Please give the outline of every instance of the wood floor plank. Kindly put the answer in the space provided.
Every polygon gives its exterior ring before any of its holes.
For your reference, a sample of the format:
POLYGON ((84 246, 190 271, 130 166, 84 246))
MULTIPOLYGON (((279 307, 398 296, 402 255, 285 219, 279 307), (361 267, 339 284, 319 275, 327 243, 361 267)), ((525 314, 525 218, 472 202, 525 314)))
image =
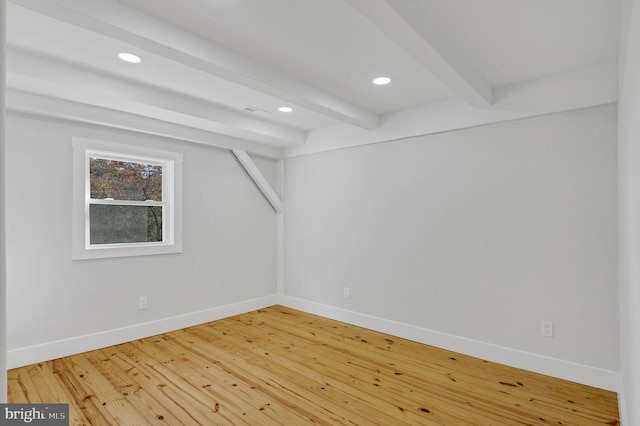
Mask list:
MULTIPOLYGON (((365 348, 360 348, 360 352, 339 349, 335 353, 331 347, 315 343, 314 348, 304 347, 305 353, 310 352, 315 354, 317 359, 332 361, 329 369, 322 364, 320 368, 331 372, 334 382, 341 383, 361 391, 361 400, 375 399, 379 394, 385 393, 384 403, 376 403, 386 410, 398 409, 406 413, 419 413, 423 415, 411 421, 416 422, 434 421, 438 424, 468 424, 469 420, 466 406, 472 398, 464 395, 464 389, 455 388, 454 383, 447 380, 438 387, 429 386, 428 382, 424 382, 431 394, 429 405, 422 398, 417 396, 420 383, 407 383, 407 376, 399 373, 397 368, 390 369, 387 365, 371 362, 371 353, 365 348), (457 400, 457 408, 448 412, 432 410, 424 407, 438 402, 452 404, 457 400), (385 369, 389 370, 386 378, 383 378, 385 369), (428 411, 428 415, 422 414, 428 411)), ((248 323, 246 328, 237 331, 240 339, 251 338, 254 348, 263 345, 273 350, 269 353, 271 359, 276 357, 277 348, 282 345, 269 335, 278 336, 265 330, 252 330, 248 323)), ((492 415, 492 411, 497 411, 496 401, 484 402, 485 407, 491 406, 493 410, 488 410, 486 417, 486 424, 493 424, 505 418, 492 415)), ((306 359, 293 357, 289 363, 295 365, 305 365, 306 359)), ((508 412, 514 417, 518 417, 518 407, 509 407, 508 412)), ((476 410, 483 408, 482 398, 475 397, 476 410)), ((287 364, 287 359, 281 359, 275 364, 287 364)), ((314 345, 315 336, 307 343, 314 345)), ((290 352, 285 351, 281 354, 286 357, 290 352)), ((255 349, 259 357, 261 349, 255 349)), ((520 418, 521 422, 532 419, 520 418)), ((246 353, 243 357, 251 356, 246 353)))
POLYGON ((119 345, 120 352, 114 354, 121 361, 137 369, 142 380, 148 380, 151 385, 147 389, 155 389, 157 394, 165 395, 167 399, 173 401, 171 405, 173 410, 176 410, 184 416, 186 424, 221 424, 214 422, 213 417, 217 414, 215 402, 206 395, 196 390, 183 378, 178 376, 155 361, 147 358, 131 343, 119 345))
POLYGON ((8 371, 9 402, 70 403, 71 425, 305 425, 550 425, 619 425, 617 398, 614 393, 473 358, 279 306, 274 306, 234 317, 86 353, 8 371))
MULTIPOLYGON (((398 343, 402 346, 403 339, 361 329, 355 339, 342 339, 340 349, 362 351, 364 341, 364 348, 369 351, 370 338, 383 338, 388 341, 394 340, 395 345, 393 349, 389 346, 384 351, 385 358, 403 366, 403 372, 424 373, 428 370, 437 373, 430 379, 437 380, 439 376, 445 380, 463 380, 503 393, 518 387, 518 395, 527 400, 534 396, 538 398, 557 401, 567 398, 564 405, 570 407, 572 411, 581 406, 583 401, 590 406, 599 406, 597 395, 602 394, 602 390, 555 379, 513 368, 495 364, 469 357, 462 356, 423 345, 419 347, 421 353, 408 352, 403 355, 398 351, 398 343), (424 352, 430 363, 424 363, 419 360, 424 352), (365 335, 366 341, 359 334, 365 335), (441 356, 448 353, 447 357, 441 356)), ((298 322, 291 322, 280 327, 294 333, 302 333, 302 338, 309 338, 305 333, 305 325, 298 322)), ((321 326, 315 324, 306 331, 313 332, 315 339, 321 339, 321 326)), ((617 407, 610 405, 610 398, 607 407, 610 411, 615 416, 617 407)), ((334 338, 340 333, 328 332, 329 338, 334 338)), ((275 322, 269 320, 268 327, 278 327, 275 322)), ((332 321, 317 317, 319 321, 332 321)), ((413 342, 405 341, 410 345, 416 346, 413 342)), ((244 321, 248 317, 242 317, 244 321)))
MULTIPOLYGON (((368 418, 376 418, 382 421, 392 422, 397 419, 380 410, 379 405, 386 405, 387 401, 379 401, 378 406, 368 406, 362 403, 362 391, 351 385, 348 392, 340 392, 339 388, 323 381, 314 380, 313 374, 301 374, 291 369, 297 367, 295 363, 278 364, 267 359, 261 359, 260 355, 244 348, 233 344, 233 336, 228 332, 224 342, 217 341, 215 345, 225 350, 216 355, 234 368, 245 381, 248 376, 261 377, 267 377, 262 384, 256 382, 256 386, 269 386, 268 392, 274 397, 277 403, 290 404, 290 398, 302 398, 305 403, 303 407, 307 410, 307 414, 311 420, 319 422, 320 418, 313 418, 312 413, 330 413, 336 421, 341 423, 357 417, 364 421, 368 418), (326 402, 331 409, 317 405, 316 401, 326 402), (225 355, 234 353, 235 358, 225 355), (271 375, 276 376, 277 380, 270 378, 271 375), (344 410, 338 408, 344 406, 344 410)), ((198 336, 207 339, 208 333, 198 336)), ((199 330, 190 330, 191 333, 198 334, 199 330)), ((417 424, 430 424, 417 420, 417 424)))
POLYGON ((297 376, 286 366, 271 364, 266 368, 251 355, 243 349, 232 345, 228 342, 215 341, 215 350, 207 350, 211 345, 207 333, 201 334, 196 330, 191 329, 187 332, 192 335, 189 342, 195 346, 191 349, 197 351, 204 359, 217 364, 236 379, 249 385, 270 398, 276 404, 285 406, 292 410, 303 413, 310 423, 331 424, 342 423, 340 416, 336 415, 331 404, 326 404, 330 407, 320 407, 313 402, 319 397, 313 393, 317 387, 307 378, 301 378, 297 376), (292 376, 304 382, 304 387, 292 383, 292 376), (332 422, 322 420, 329 415, 332 422))
POLYGON ((17 379, 19 383, 24 396, 26 397, 29 402, 36 401, 41 401, 42 398, 38 390, 38 387, 34 381, 33 377, 30 375, 30 371, 36 366, 32 365, 30 366, 26 366, 18 370, 17 371, 17 379))
POLYGON ((29 403, 28 391, 26 390, 21 382, 20 377, 19 370, 9 370, 7 373, 8 394, 12 395, 14 403, 29 403))
MULTIPOLYGON (((179 420, 179 424, 197 424, 201 421, 205 421, 206 417, 200 415, 199 411, 195 409, 191 410, 192 406, 192 402, 188 396, 184 395, 179 391, 165 384, 165 381, 161 378, 157 378, 153 370, 147 369, 146 365, 141 366, 116 348, 106 348, 99 351, 114 367, 133 379, 144 389, 147 389, 159 403, 163 406, 165 410, 171 413, 171 416, 179 420)), ((154 415, 160 420, 164 420, 164 410, 154 415)))
MULTIPOLYGON (((487 381, 482 376, 482 380, 464 380, 462 373, 454 382, 450 381, 453 377, 449 370, 442 368, 436 368, 438 374, 429 376, 429 381, 420 382, 434 384, 439 387, 439 394, 447 398, 453 403, 459 397, 464 397, 466 392, 475 392, 474 388, 494 391, 494 395, 487 399, 479 398, 473 393, 466 396, 470 399, 474 399, 476 408, 480 408, 482 404, 492 406, 494 411, 504 410, 514 416, 519 412, 534 412, 533 408, 538 404, 542 403, 547 414, 547 420, 560 421, 570 411, 572 417, 578 418, 583 415, 578 424, 588 424, 590 417, 596 417, 598 422, 602 416, 586 409, 574 403, 551 404, 552 399, 530 391, 519 380, 515 384, 501 380, 487 381), (518 388, 517 392, 511 391, 512 387, 518 388)), ((368 341, 357 336, 359 340, 350 347, 349 342, 342 340, 338 354, 323 353, 322 358, 330 358, 347 353, 354 356, 362 363, 366 363, 374 359, 366 356, 371 349, 368 341)), ((292 331, 293 324, 289 324, 282 327, 292 333, 298 333, 302 339, 312 342, 322 342, 323 346, 316 350, 320 352, 331 349, 326 340, 321 338, 319 328, 313 325, 309 331, 314 335, 309 334, 299 325, 292 331)), ((386 370, 387 365, 369 364, 363 367, 363 371, 368 371, 373 368, 386 370)), ((404 368, 402 373, 395 372, 403 375, 403 382, 412 376, 404 368)), ((398 360, 405 368, 411 363, 410 359, 398 360)), ((539 420, 537 416, 530 414, 530 418, 518 419, 523 421, 539 420)), ((265 328, 278 327, 273 321, 269 321, 265 328)), ((246 326, 251 324, 251 318, 243 316, 246 326)), ((414 388, 420 388, 420 383, 414 383, 414 388)), ((422 388, 423 391, 433 391, 433 387, 430 389, 422 388)), ((446 361, 453 359, 457 362, 457 358, 449 357, 446 361)), ((419 354, 413 353, 412 357, 417 358, 419 354)), ((336 333, 330 333, 330 337, 335 337, 336 333)), ((397 389, 392 395, 398 395, 397 389)), ((475 377, 467 375, 467 379, 475 377)), ((270 335, 265 330, 264 335, 270 335)), ((574 394, 573 399, 579 399, 574 394)), ((373 335, 380 334, 368 332, 373 335)), ((245 330, 245 334, 251 331, 245 330)), ((420 349, 428 349, 426 346, 420 349)), ((464 410, 464 402, 461 409, 464 410)))
POLYGON ((154 392, 148 389, 136 380, 136 372, 131 377, 127 371, 117 367, 112 361, 110 357, 105 355, 102 351, 93 351, 85 354, 88 361, 95 366, 100 373, 111 385, 115 390, 125 396, 147 422, 151 424, 166 424, 166 423, 179 425, 183 423, 169 410, 163 406, 164 405, 153 396, 154 392))
MULTIPOLYGON (((167 350, 188 352, 188 357, 184 363, 180 363, 182 369, 185 363, 192 369, 205 372, 207 388, 215 391, 231 404, 240 404, 244 412, 251 411, 263 411, 265 415, 285 421, 288 417, 293 424, 310 420, 299 413, 292 412, 281 412, 280 408, 286 408, 280 404, 271 407, 271 399, 265 400, 263 391, 260 387, 259 378, 240 366, 232 369, 226 365, 235 365, 234 359, 227 364, 228 359, 216 357, 210 346, 202 347, 189 336, 186 341, 181 338, 168 338, 163 340, 163 347, 167 350), (295 417, 290 416, 294 413, 295 417)), ((236 352, 235 357, 239 356, 236 352)))
POLYGON ((37 389, 41 399, 45 401, 53 401, 64 400, 68 397, 63 388, 58 385, 56 377, 53 373, 48 363, 39 363, 30 367, 29 371, 29 375, 37 389))
POLYGON ((92 410, 92 400, 93 395, 91 389, 87 389, 84 383, 81 383, 81 377, 77 377, 74 371, 70 368, 69 364, 71 360, 70 358, 60 358, 49 362, 58 375, 60 384, 66 391, 69 396, 69 415, 71 420, 70 424, 79 426, 82 425, 108 424, 106 419, 99 413, 96 414, 97 410, 92 410))
POLYGON ((95 407, 106 413, 111 417, 119 424, 145 424, 149 420, 141 415, 134 404, 128 398, 129 394, 132 390, 122 390, 114 386, 110 380, 102 374, 99 363, 92 362, 93 354, 89 353, 74 357, 68 364, 77 376, 81 377, 84 382, 86 387, 92 390, 92 394, 88 395, 87 399, 90 399, 95 405, 95 407))
MULTIPOLYGON (((325 375, 317 380, 331 380, 334 387, 342 385, 347 389, 357 389, 362 397, 366 398, 373 394, 380 392, 380 383, 374 376, 362 377, 355 374, 358 367, 344 354, 327 352, 320 346, 311 348, 298 344, 298 349, 302 348, 304 353, 314 353, 314 358, 296 357, 295 351, 290 351, 286 341, 280 342, 270 337, 273 333, 244 329, 246 330, 238 330, 240 340, 250 336, 253 345, 251 350, 255 352, 257 357, 261 355, 260 345, 271 348, 269 359, 275 360, 275 364, 294 365, 299 368, 304 368, 303 375, 312 375, 316 369, 324 371, 325 375), (331 368, 327 368, 327 365, 321 362, 326 359, 331 360, 331 368)), ((390 404, 385 409, 397 409, 404 412, 403 407, 390 404)), ((373 366, 374 375, 380 376, 374 371, 380 366, 373 366)), ((231 350, 238 350, 234 346, 231 350)), ((251 354, 244 354, 245 358, 251 354)))
MULTIPOLYGON (((186 386, 190 388, 187 393, 193 392, 198 395, 207 397, 205 404, 213 406, 216 414, 232 424, 245 424, 246 411, 258 410, 268 417, 272 418, 277 416, 273 409, 257 402, 258 392, 252 397, 247 397, 237 390, 234 395, 226 395, 220 392, 223 388, 213 385, 209 370, 216 369, 214 364, 212 369, 205 368, 201 369, 195 368, 192 360, 199 356, 191 349, 187 349, 182 346, 171 345, 166 336, 161 336, 153 341, 153 346, 145 345, 141 349, 147 357, 158 362, 171 372, 174 382, 183 380, 182 387, 186 386), (250 400, 252 404, 242 403, 250 400)), ((132 342, 137 345, 142 342, 132 342)), ((285 417, 289 413, 282 413, 285 417)))

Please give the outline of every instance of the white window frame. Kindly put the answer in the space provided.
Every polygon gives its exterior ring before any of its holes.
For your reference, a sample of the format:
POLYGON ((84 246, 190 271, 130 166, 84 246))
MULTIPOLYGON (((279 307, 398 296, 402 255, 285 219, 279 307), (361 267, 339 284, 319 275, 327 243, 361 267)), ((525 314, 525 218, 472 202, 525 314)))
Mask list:
POLYGON ((179 153, 82 138, 72 138, 73 154, 72 258, 76 260, 180 253, 182 249, 182 167, 183 155, 179 153), (91 199, 89 166, 91 157, 105 158, 114 160, 159 165, 163 167, 162 188, 162 202, 149 201, 121 201, 91 199), (91 204, 116 205, 163 206, 163 242, 122 243, 114 244, 90 244, 90 208, 91 204))

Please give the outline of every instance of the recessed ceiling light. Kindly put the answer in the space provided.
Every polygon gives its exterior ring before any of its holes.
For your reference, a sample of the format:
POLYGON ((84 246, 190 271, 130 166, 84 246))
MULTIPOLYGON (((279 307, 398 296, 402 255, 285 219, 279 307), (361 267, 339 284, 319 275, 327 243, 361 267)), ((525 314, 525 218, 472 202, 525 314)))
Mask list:
POLYGON ((126 62, 133 63, 140 63, 142 59, 138 56, 130 53, 123 52, 118 54, 118 57, 122 60, 126 62))
POLYGON ((373 80, 373 84, 378 85, 385 85, 390 83, 391 81, 392 80, 388 77, 378 77, 373 80))
POLYGON ((285 106, 278 108, 278 111, 283 112, 292 112, 293 110, 293 108, 285 106))

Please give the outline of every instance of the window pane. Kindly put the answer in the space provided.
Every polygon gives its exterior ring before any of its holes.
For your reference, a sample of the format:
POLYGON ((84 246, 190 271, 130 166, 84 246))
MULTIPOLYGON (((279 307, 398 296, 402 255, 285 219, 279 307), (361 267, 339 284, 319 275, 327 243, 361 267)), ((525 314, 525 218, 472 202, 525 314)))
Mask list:
POLYGON ((100 158, 90 158, 90 181, 91 199, 106 199, 142 201, 149 200, 162 201, 162 166, 135 162, 118 161, 100 158))
POLYGON ((90 245, 103 244, 133 243, 150 242, 162 242, 162 206, 130 206, 108 205, 90 205, 90 245))

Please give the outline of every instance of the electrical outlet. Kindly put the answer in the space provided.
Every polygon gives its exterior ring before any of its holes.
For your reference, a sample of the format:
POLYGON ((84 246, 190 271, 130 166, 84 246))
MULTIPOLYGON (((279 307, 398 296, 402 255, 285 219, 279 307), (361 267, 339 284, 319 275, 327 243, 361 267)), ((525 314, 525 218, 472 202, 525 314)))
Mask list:
POLYGON ((350 288, 348 287, 344 287, 343 294, 345 299, 346 298, 350 298, 350 288))
POLYGON ((549 321, 541 321, 541 332, 542 336, 547 337, 553 337, 554 335, 554 331, 553 322, 549 321))
POLYGON ((139 310, 143 310, 148 308, 148 300, 146 296, 144 296, 139 298, 139 310))

